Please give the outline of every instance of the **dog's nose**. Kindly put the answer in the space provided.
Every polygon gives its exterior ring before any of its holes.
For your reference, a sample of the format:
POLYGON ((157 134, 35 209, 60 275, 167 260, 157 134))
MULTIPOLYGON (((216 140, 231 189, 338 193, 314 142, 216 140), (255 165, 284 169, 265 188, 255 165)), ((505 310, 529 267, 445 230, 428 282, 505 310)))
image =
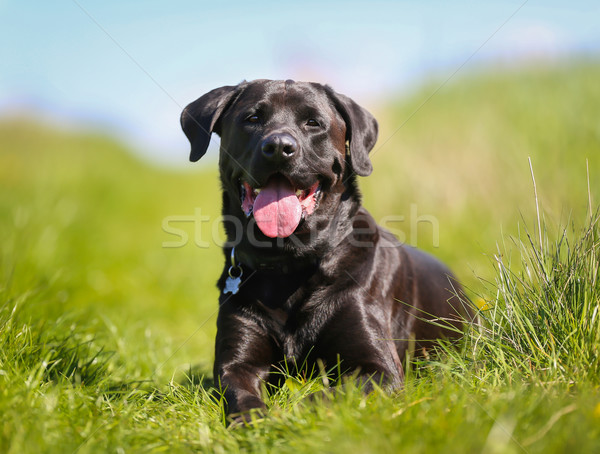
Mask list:
POLYGON ((264 157, 270 160, 286 159, 291 157, 297 150, 298 146, 296 140, 290 135, 286 133, 277 133, 271 135, 264 139, 261 145, 261 152, 264 157))

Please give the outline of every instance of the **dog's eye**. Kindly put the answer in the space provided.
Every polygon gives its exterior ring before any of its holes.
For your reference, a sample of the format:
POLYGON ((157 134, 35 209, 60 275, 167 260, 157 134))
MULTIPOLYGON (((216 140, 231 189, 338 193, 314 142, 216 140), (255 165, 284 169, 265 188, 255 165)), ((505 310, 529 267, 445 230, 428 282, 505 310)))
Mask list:
POLYGON ((317 120, 313 119, 309 119, 306 124, 308 126, 315 127, 319 127, 320 125, 320 124, 317 120))
POLYGON ((259 116, 254 114, 255 115, 251 115, 246 118, 246 121, 252 123, 257 123, 260 121, 259 116))

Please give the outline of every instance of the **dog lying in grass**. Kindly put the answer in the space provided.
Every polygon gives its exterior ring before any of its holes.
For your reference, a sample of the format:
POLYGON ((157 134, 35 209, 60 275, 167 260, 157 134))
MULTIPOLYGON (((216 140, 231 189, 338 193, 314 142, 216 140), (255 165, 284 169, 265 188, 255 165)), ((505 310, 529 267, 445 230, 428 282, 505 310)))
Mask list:
POLYGON ((355 176, 368 176, 373 169, 368 155, 377 140, 378 124, 369 112, 349 98, 322 84, 290 81, 258 80, 214 89, 187 106, 181 116, 182 128, 191 144, 191 161, 197 161, 205 154, 213 131, 222 138, 219 163, 225 227, 229 244, 224 248, 225 264, 218 286, 221 291, 215 354, 214 376, 224 393, 228 413, 244 420, 250 410, 266 407, 261 395, 262 382, 277 384, 278 374, 272 373, 283 364, 310 367, 320 360, 327 369, 339 363, 344 370, 351 371, 368 390, 372 381, 396 388, 403 384, 403 361, 412 338, 419 349, 429 347, 437 338, 456 335, 457 330, 443 328, 443 323, 431 323, 429 319, 444 319, 449 328, 459 328, 460 288, 448 268, 431 256, 401 244, 392 234, 380 227, 362 206, 355 176))

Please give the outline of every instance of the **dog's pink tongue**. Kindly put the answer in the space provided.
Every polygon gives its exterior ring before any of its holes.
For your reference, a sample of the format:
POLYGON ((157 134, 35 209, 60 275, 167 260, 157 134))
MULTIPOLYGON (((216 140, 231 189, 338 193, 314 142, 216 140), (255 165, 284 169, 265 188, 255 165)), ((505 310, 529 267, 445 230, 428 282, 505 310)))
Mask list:
POLYGON ((257 196, 254 203, 253 211, 254 217, 258 226, 265 236, 272 238, 279 237, 288 237, 294 232, 300 222, 302 214, 302 208, 293 188, 288 180, 282 176, 274 176, 269 179, 266 185, 257 196))

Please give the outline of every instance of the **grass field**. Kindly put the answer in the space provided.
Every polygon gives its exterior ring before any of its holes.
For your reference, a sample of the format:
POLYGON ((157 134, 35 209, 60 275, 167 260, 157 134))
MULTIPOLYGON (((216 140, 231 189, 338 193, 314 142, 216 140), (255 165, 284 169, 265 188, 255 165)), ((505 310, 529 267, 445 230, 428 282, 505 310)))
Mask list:
POLYGON ((374 112, 381 122, 380 139, 372 154, 374 176, 361 180, 365 207, 407 241, 439 256, 455 270, 481 309, 481 325, 470 328, 460 349, 446 348, 408 372, 405 389, 392 395, 377 391, 366 396, 350 383, 332 398, 327 392, 305 399, 312 391, 324 389, 320 377, 308 382, 290 376, 285 387, 270 396, 269 416, 249 427, 226 429, 220 407, 210 386, 217 303, 216 279, 222 266, 217 219, 220 211, 216 169, 200 166, 188 171, 165 170, 140 161, 110 137, 56 130, 27 119, 2 120, 0 132, 0 453, 78 452, 350 452, 499 453, 600 452, 600 230, 596 209, 600 194, 600 65, 593 62, 565 62, 554 67, 487 71, 454 79, 430 98, 441 82, 432 81, 411 97, 388 100, 374 112), (189 236, 185 247, 164 247, 178 238, 162 230, 167 217, 189 236), (538 219, 528 156, 534 171, 540 211, 538 219), (201 215, 212 221, 193 223, 201 215))

